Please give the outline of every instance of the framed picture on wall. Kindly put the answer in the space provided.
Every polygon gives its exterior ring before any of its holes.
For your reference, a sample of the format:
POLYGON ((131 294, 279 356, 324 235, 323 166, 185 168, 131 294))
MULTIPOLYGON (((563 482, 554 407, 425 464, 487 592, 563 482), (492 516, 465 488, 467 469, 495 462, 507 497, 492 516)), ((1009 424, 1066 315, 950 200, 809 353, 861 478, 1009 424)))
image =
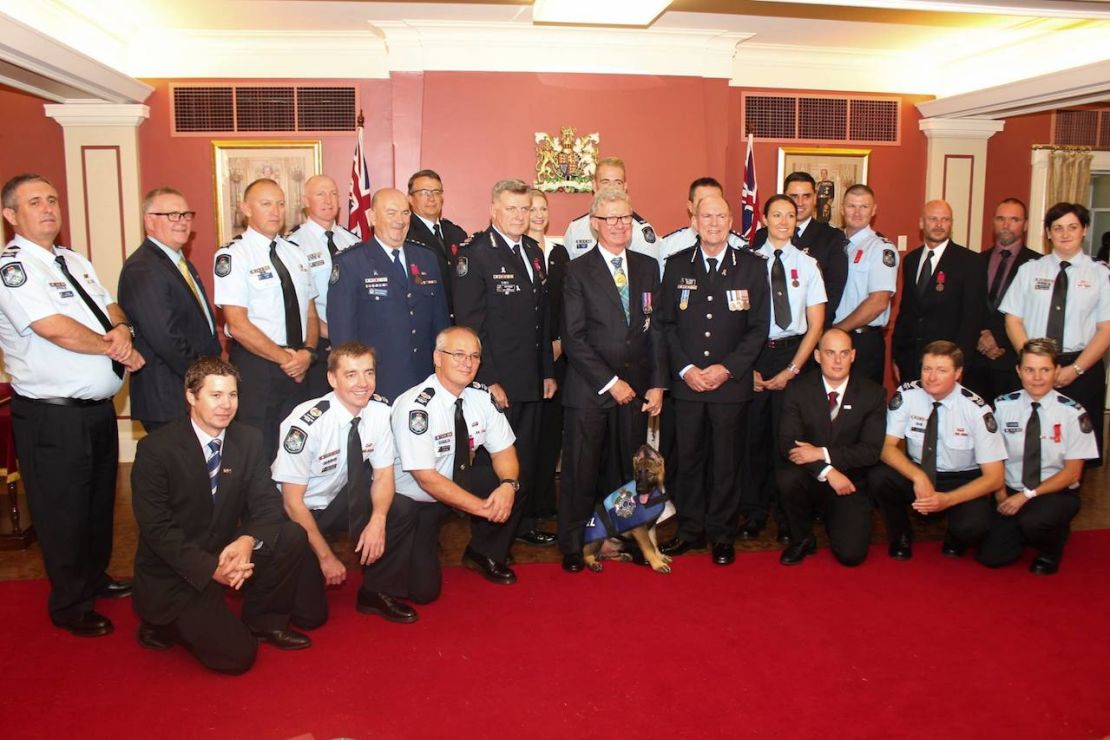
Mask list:
POLYGON ((801 171, 809 173, 816 182, 816 202, 814 218, 840 228, 842 224, 840 205, 845 190, 855 184, 867 184, 870 149, 780 147, 778 155, 778 172, 777 187, 781 189, 784 179, 791 173, 801 171))
POLYGON ((247 225, 239 207, 245 189, 252 182, 261 178, 269 178, 278 183, 285 194, 285 232, 301 222, 301 207, 304 185, 308 178, 322 171, 322 145, 320 141, 292 140, 219 140, 212 142, 215 186, 214 191, 218 244, 223 245, 246 230, 247 225))

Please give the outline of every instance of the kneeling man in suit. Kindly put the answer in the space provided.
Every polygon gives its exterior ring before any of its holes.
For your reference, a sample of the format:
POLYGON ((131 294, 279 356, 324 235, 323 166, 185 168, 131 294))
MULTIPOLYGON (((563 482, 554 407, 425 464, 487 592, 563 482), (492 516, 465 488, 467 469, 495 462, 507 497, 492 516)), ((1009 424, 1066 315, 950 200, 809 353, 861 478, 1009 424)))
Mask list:
POLYGON ((161 650, 182 643, 206 668, 238 675, 253 666, 259 639, 286 650, 310 647, 309 637, 288 628, 299 573, 308 551, 305 530, 283 516, 282 498, 272 482, 260 434, 251 427, 232 423, 238 407, 238 370, 216 357, 203 357, 194 362, 185 374, 185 393, 190 415, 159 429, 139 442, 132 471, 133 510, 140 532, 135 564, 134 608, 142 620, 137 634, 141 646, 161 650), (231 612, 225 599, 225 586, 245 591, 241 619, 231 612))
POLYGON ((879 461, 885 435, 885 391, 881 386, 851 369, 856 357, 851 335, 839 329, 830 329, 823 335, 813 355, 821 373, 807 373, 788 386, 784 398, 783 414, 779 429, 779 448, 787 451, 791 465, 777 469, 776 478, 782 501, 795 540, 779 557, 782 565, 795 565, 817 550, 813 533, 813 513, 818 506, 822 510, 834 556, 843 565, 856 566, 866 558, 870 540, 872 504, 863 489, 869 469, 879 461))

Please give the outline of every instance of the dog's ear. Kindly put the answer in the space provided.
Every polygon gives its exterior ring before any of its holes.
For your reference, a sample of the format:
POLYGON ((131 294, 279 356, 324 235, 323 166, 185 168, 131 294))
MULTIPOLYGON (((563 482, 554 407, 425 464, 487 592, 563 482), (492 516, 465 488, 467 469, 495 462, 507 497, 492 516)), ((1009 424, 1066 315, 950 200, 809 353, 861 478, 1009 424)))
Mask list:
POLYGON ((647 459, 661 463, 663 460, 661 453, 649 445, 645 444, 640 448, 639 452, 643 454, 647 459))

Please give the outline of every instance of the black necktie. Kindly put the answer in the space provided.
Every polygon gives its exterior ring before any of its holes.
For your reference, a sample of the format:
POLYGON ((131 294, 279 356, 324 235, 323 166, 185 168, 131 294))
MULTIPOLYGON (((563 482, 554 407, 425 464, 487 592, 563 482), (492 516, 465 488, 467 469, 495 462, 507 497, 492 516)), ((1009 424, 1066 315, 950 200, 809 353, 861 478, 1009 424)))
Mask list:
POLYGON ((1022 468, 1022 484, 1027 489, 1032 490, 1041 484, 1041 424, 1038 410, 1040 406, 1040 402, 1033 402, 1031 413, 1026 424, 1022 468))
POLYGON ((921 466, 931 483, 935 486, 937 474, 938 419, 938 411, 941 406, 941 402, 934 401, 932 411, 927 421, 922 455, 921 466))
POLYGON ((271 241, 269 253, 270 259, 279 278, 283 295, 286 332, 286 346, 297 348, 303 343, 304 338, 296 292, 289 272, 277 253, 277 241, 271 241))
POLYGON ((917 279, 916 288, 919 296, 922 297, 925 295, 926 289, 932 273, 932 262, 934 250, 925 248, 926 255, 917 279))
POLYGON ((433 233, 438 242, 442 245, 444 244, 441 229, 438 222, 433 225, 433 233))
MULTIPOLYGON (((112 331, 112 326, 109 318, 74 277, 70 271, 63 256, 57 254, 55 261, 66 278, 106 332, 112 331)), ((112 368, 117 377, 123 378, 124 370, 122 363, 112 360, 112 368)))
POLYGON ((782 250, 776 249, 774 253, 774 261, 771 271, 771 284, 773 296, 773 305, 775 322, 779 328, 784 330, 792 323, 791 309, 787 289, 785 270, 781 258, 782 250))
POLYGON ((995 276, 989 289, 988 298, 992 306, 997 305, 998 295, 999 295, 1006 271, 1007 262, 1010 255, 1010 251, 999 249, 999 260, 996 269, 995 276))
POLYGON ((1066 270, 1071 264, 1067 261, 1060 261, 1060 270, 1057 275, 1053 286, 1046 329, 1046 336, 1056 341, 1059 353, 1064 351, 1064 332, 1068 283, 1066 270))
POLYGON ((324 231, 327 241, 327 247, 330 255, 334 257, 338 251, 333 238, 333 231, 324 231))
POLYGON ((716 276, 718 262, 717 258, 710 257, 706 259, 708 266, 708 273, 710 277, 716 276))
POLYGON ((348 482, 347 487, 350 542, 353 547, 357 542, 362 530, 368 521, 370 512, 369 484, 366 467, 362 454, 362 445, 359 429, 360 416, 355 416, 351 422, 347 442, 347 466, 348 482))
POLYGON ((401 252, 400 248, 392 249, 393 257, 393 267, 395 276, 402 286, 407 286, 408 281, 404 265, 401 260, 401 252))
POLYGON ((461 396, 455 401, 454 428, 454 434, 455 444, 452 480, 465 490, 470 491, 471 458, 468 428, 463 411, 463 400, 461 396))
POLYGON ((524 272, 523 275, 524 279, 530 281, 527 264, 524 258, 523 251, 520 244, 512 244, 512 250, 515 256, 520 262, 523 267, 524 272))

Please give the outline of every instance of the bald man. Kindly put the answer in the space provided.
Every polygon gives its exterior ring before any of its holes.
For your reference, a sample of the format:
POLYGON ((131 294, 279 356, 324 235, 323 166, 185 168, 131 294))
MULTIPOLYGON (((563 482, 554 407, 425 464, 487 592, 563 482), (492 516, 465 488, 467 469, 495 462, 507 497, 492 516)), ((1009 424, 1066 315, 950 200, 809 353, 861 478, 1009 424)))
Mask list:
POLYGON ((438 259, 427 247, 406 239, 410 223, 410 205, 404 193, 392 188, 376 191, 372 200, 374 237, 340 253, 334 258, 328 294, 330 340, 336 344, 357 340, 374 348, 378 355, 377 392, 391 400, 432 374, 435 336, 450 323, 445 290, 438 259))
POLYGON ((923 348, 931 342, 944 339, 956 343, 967 357, 975 353, 985 307, 982 295, 982 286, 985 281, 985 265, 979 254, 951 241, 952 209, 943 199, 925 203, 920 220, 924 243, 907 255, 902 264, 903 285, 899 312, 892 335, 892 354, 896 381, 904 383, 919 379, 923 348))

